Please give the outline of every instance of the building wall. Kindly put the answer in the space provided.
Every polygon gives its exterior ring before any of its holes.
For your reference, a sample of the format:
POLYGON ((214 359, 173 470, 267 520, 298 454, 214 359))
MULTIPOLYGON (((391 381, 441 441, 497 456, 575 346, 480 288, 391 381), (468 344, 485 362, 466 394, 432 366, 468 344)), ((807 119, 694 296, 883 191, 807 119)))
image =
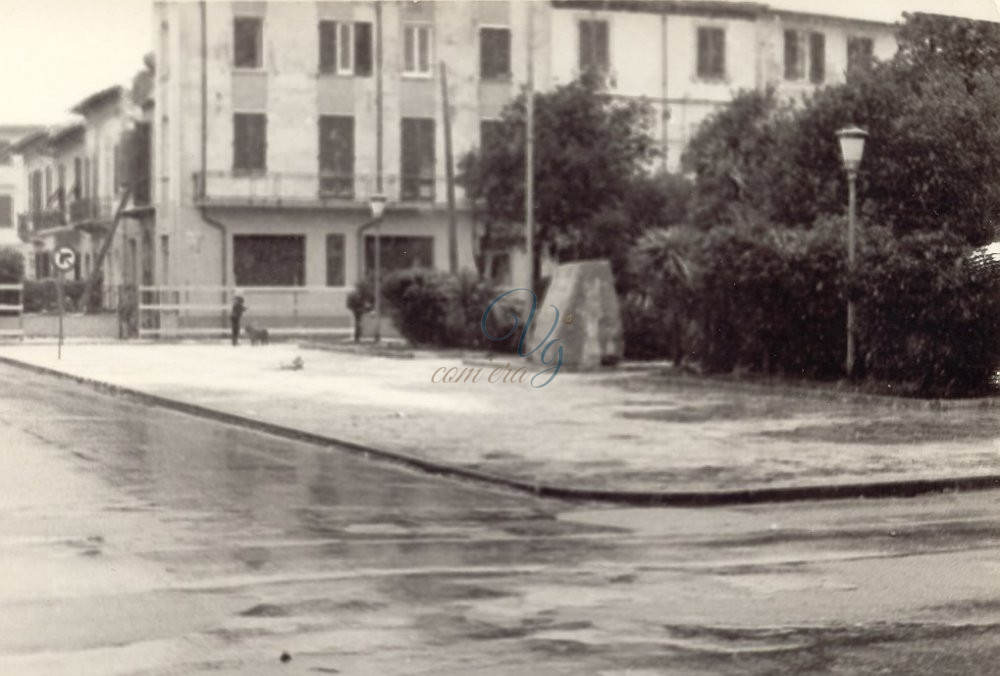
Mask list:
POLYGON ((581 6, 552 7, 547 3, 540 5, 551 27, 539 48, 542 61, 551 64, 551 78, 539 81, 540 89, 567 83, 579 76, 579 21, 584 19, 608 21, 610 67, 608 89, 613 95, 647 99, 656 112, 654 133, 660 140, 666 168, 677 171, 683 150, 705 118, 727 105, 738 91, 774 86, 781 97, 800 98, 818 87, 807 79, 793 83, 784 79, 784 30, 791 29, 825 34, 825 85, 845 81, 848 36, 871 37, 876 58, 889 59, 897 48, 891 25, 811 15, 749 11, 676 13, 640 12, 581 6), (720 28, 725 34, 725 76, 720 79, 705 79, 698 76, 698 28, 720 28))
MULTIPOLYGON (((169 262, 158 259, 158 279, 165 277, 173 284, 221 284, 224 259, 227 284, 233 284, 232 236, 298 230, 310 233, 310 247, 326 232, 344 232, 351 252, 359 245, 353 234, 358 224, 369 219, 368 196, 376 191, 376 78, 319 72, 319 20, 376 22, 376 5, 368 2, 320 3, 205 3, 206 73, 205 147, 206 191, 229 197, 227 208, 198 198, 196 178, 202 171, 202 109, 201 6, 196 3, 156 3, 154 14, 158 65, 154 127, 157 198, 156 241, 169 240, 169 262), (354 117, 355 200, 334 205, 317 203, 320 115, 348 115, 354 117), (233 175, 234 115, 237 111, 267 114, 267 176, 249 178, 233 175), (237 16, 259 16, 263 22, 261 69, 234 68, 233 20, 237 16), (270 202, 269 209, 256 216, 246 196, 252 194, 270 202), (278 200, 311 207, 273 210, 278 200)), ((479 59, 469 57, 469 46, 477 44, 479 25, 511 25, 515 20, 510 3, 455 3, 443 8, 432 3, 381 3, 383 34, 383 187, 391 203, 384 216, 383 234, 434 235, 438 267, 447 267, 447 224, 442 82, 438 62, 446 61, 454 161, 479 144, 479 120, 495 117, 514 90, 515 82, 478 84, 479 59), (434 200, 399 206, 401 121, 405 116, 434 119, 434 200), (411 22, 432 26, 431 72, 425 76, 403 75, 403 28, 411 22)), ((457 188, 460 268, 473 266, 471 221, 461 188, 457 188)), ((325 261, 310 248, 308 280, 325 279, 325 261)), ((354 255, 347 256, 350 284, 358 274, 354 255)), ((513 68, 525 63, 512 44, 513 68)))
MULTIPOLYGON (((447 225, 442 83, 439 62, 446 63, 455 162, 479 144, 480 122, 495 118, 527 79, 528 28, 531 23, 536 88, 544 91, 578 76, 579 20, 600 18, 609 22, 610 92, 621 97, 645 97, 655 108, 653 133, 661 140, 666 168, 678 170, 682 151, 703 120, 730 102, 739 90, 775 85, 781 95, 797 97, 815 88, 811 83, 790 83, 783 79, 783 30, 822 31, 826 37, 824 84, 843 81, 848 35, 871 36, 876 57, 887 58, 896 48, 890 25, 742 8, 665 14, 546 3, 491 0, 478 2, 295 2, 156 2, 153 21, 157 69, 153 118, 156 219, 154 241, 157 283, 210 285, 233 284, 233 235, 305 232, 309 242, 306 284, 325 283, 325 259, 319 250, 326 232, 345 234, 349 283, 359 275, 357 227, 368 218, 368 197, 377 191, 376 66, 368 77, 319 72, 320 20, 370 22, 374 28, 381 11, 383 84, 382 191, 389 199, 382 232, 435 237, 435 265, 447 267, 447 225), (354 199, 332 203, 318 199, 319 116, 346 115, 354 118, 354 199), (401 120, 409 116, 434 119, 434 200, 401 204, 401 120), (253 178, 233 175, 234 112, 264 113, 267 117, 267 173, 253 178), (509 27, 511 74, 508 80, 483 81, 479 76, 481 27, 509 27), (255 16, 263 20, 261 68, 234 68, 234 17, 255 16), (425 24, 432 29, 431 72, 416 77, 403 72, 404 30, 408 24, 425 24), (725 70, 722 78, 706 79, 697 76, 698 29, 720 28, 725 34, 725 70), (205 73, 205 110, 202 118, 202 68, 205 73)), ((472 267, 473 226, 461 188, 457 189, 460 267, 472 267)), ((523 271, 523 261, 513 261, 514 270, 523 271)), ((379 36, 374 34, 373 62, 379 36)))

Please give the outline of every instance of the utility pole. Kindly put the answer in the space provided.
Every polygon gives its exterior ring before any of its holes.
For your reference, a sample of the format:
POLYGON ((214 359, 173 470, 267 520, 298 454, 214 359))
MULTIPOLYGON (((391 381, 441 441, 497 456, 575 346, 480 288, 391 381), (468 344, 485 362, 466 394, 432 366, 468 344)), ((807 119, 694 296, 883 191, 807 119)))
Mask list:
POLYGON ((525 3, 527 14, 527 77, 526 100, 525 153, 525 212, 526 246, 528 262, 528 283, 527 288, 534 289, 537 276, 534 234, 534 57, 534 14, 532 1, 525 3))
POLYGON ((448 70, 441 60, 441 102, 444 109, 444 157, 445 177, 448 183, 446 187, 448 198, 448 271, 453 275, 458 272, 458 240, 457 227, 455 223, 455 161, 451 151, 451 110, 448 104, 448 70))
POLYGON ((92 272, 87 280, 83 294, 85 305, 85 312, 90 312, 92 308, 92 297, 97 281, 100 277, 103 263, 115 237, 123 212, 132 192, 131 180, 123 193, 113 219, 111 230, 106 236, 97 255, 92 272))

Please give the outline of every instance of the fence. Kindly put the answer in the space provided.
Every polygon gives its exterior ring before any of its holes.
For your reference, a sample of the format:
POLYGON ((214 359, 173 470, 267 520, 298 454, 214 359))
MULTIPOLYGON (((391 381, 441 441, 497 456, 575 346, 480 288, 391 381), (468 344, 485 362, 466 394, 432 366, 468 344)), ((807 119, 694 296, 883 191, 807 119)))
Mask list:
POLYGON ((238 289, 206 286, 140 286, 138 304, 138 336, 159 338, 224 336, 230 332, 229 315, 235 295, 243 296, 247 310, 242 324, 267 329, 271 336, 303 335, 354 336, 354 318, 346 306, 347 288, 306 286, 286 287, 242 287, 238 289))
POLYGON ((19 284, 0 284, 0 337, 5 338, 11 337, 20 339, 24 339, 23 300, 23 286, 19 284))

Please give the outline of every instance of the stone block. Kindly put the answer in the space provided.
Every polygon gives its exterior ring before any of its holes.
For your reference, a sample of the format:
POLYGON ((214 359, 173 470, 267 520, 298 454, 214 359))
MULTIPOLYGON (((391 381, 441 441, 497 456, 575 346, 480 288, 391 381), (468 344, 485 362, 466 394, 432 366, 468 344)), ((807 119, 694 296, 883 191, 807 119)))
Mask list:
MULTIPOLYGON (((617 364, 623 357, 624 347, 622 319, 610 262, 605 260, 587 260, 559 265, 552 276, 552 280, 544 299, 540 300, 525 346, 528 351, 543 342, 548 343, 558 338, 565 342, 563 346, 566 364, 562 367, 568 371, 591 371, 605 365, 617 364), (555 315, 551 305, 559 310, 559 323, 548 337, 555 315)), ((546 345, 542 344, 532 355, 533 360, 538 361, 546 345)), ((556 347, 545 357, 551 361, 556 347)))

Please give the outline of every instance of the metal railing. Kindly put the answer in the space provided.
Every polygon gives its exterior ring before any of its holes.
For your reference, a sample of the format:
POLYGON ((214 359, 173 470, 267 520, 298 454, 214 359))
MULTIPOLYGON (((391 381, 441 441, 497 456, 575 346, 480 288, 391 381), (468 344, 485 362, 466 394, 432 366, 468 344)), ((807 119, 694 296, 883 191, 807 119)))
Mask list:
POLYGON ((91 220, 100 221, 109 221, 113 218, 114 203, 112 199, 107 197, 99 197, 97 198, 84 198, 76 200, 70 203, 69 208, 69 214, 70 222, 73 223, 91 220))
MULTIPOLYGON (((307 206, 367 203, 371 197, 379 192, 374 174, 344 174, 332 172, 301 173, 291 172, 246 172, 229 170, 221 171, 196 172, 193 177, 196 200, 202 204, 241 206, 307 206)), ((418 204, 433 203, 445 195, 445 177, 420 175, 384 175, 381 191, 390 201, 418 204)), ((458 193, 460 200, 463 193, 459 184, 458 193)))
POLYGON ((159 286, 140 286, 138 302, 138 336, 155 337, 221 336, 230 334, 230 313, 235 295, 243 296, 247 309, 242 324, 267 329, 270 335, 331 335, 354 336, 354 318, 345 305, 350 288, 308 286, 270 287, 159 286))
POLYGON ((28 233, 61 226, 67 224, 68 220, 66 215, 61 210, 55 209, 40 210, 24 212, 19 215, 19 227, 24 233, 28 233))

